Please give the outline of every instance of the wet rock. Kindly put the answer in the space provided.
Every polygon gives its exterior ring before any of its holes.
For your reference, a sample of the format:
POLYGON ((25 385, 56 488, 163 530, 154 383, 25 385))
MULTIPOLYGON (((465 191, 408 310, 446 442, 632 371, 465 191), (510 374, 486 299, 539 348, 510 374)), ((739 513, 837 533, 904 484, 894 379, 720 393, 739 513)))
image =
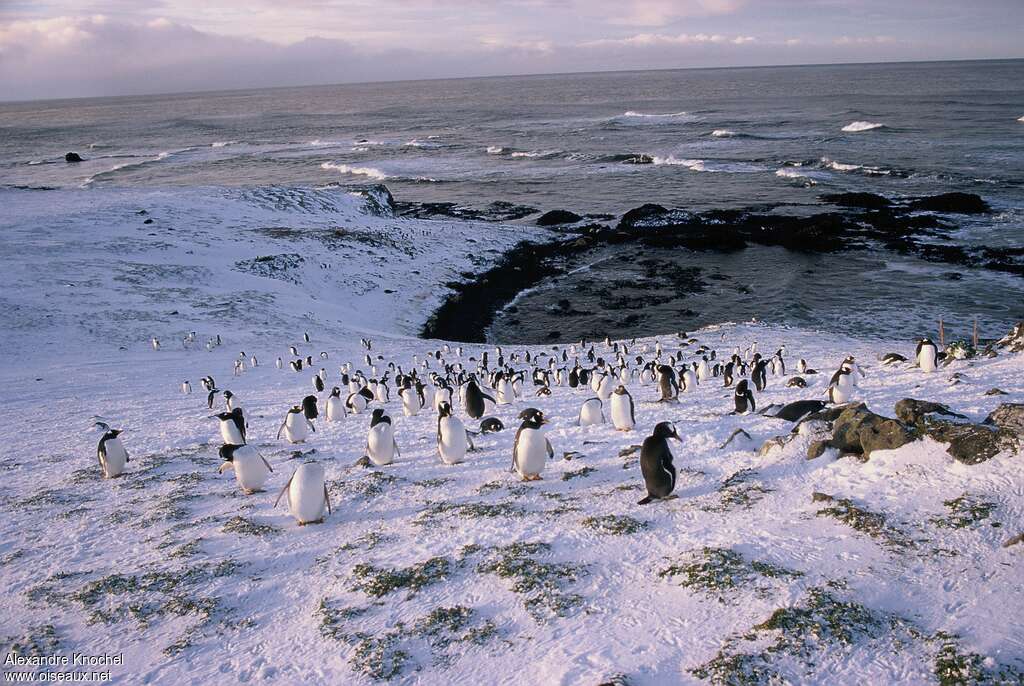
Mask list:
POLYGON ((537 219, 536 224, 539 226, 553 226, 576 223, 582 220, 581 216, 566 210, 552 210, 545 213, 537 219))
POLYGON ((946 452, 963 464, 972 465, 984 462, 1004 451, 1015 452, 1019 447, 1019 441, 1015 432, 1002 428, 995 428, 978 424, 958 424, 950 422, 934 422, 929 425, 925 433, 936 441, 949 444, 946 452))
POLYGON ((819 492, 812 492, 812 502, 831 502, 835 500, 834 496, 825 493, 819 492))
POLYGON ((952 192, 933 196, 921 198, 911 202, 908 207, 913 210, 919 210, 947 213, 953 213, 972 214, 990 212, 990 207, 980 196, 970 193, 952 192))
POLYGON ((837 205, 847 207, 854 207, 866 209, 881 209, 890 207, 892 203, 889 199, 873 193, 861 192, 849 192, 843 193, 825 194, 821 196, 822 201, 837 205))
POLYGON ((394 217, 396 212, 396 203, 389 189, 384 184, 369 184, 371 185, 350 187, 348 192, 352 195, 363 198, 365 211, 372 215, 384 217, 394 217))
POLYGON ((823 455, 828 448, 832 447, 830 440, 825 439, 823 440, 818 440, 814 441, 808 446, 807 453, 807 459, 815 459, 823 455))
POLYGON ((852 407, 843 411, 835 421, 833 428, 833 436, 830 442, 832 447, 839 449, 843 453, 850 453, 867 457, 876 450, 896 449, 914 440, 916 435, 900 421, 878 415, 862 407, 852 407))
POLYGON ((1003 395, 1007 395, 1008 393, 998 388, 992 388, 985 392, 984 395, 987 396, 1003 395))
POLYGON ((952 411, 945 405, 933 402, 906 398, 897 402, 894 407, 894 411, 899 419, 907 424, 921 428, 931 419, 928 415, 938 415, 965 419, 964 415, 952 411))
POLYGON ((621 160, 621 163, 626 164, 635 164, 639 165, 646 164, 653 164, 654 160, 652 156, 645 154, 638 154, 634 155, 631 155, 621 160))
POLYGON ((1011 431, 1019 435, 1024 435, 1024 404, 1018 403, 1002 403, 984 420, 983 424, 994 426, 1011 431))
POLYGON ((996 347, 1008 350, 1010 352, 1024 352, 1024 321, 1017 323, 1011 331, 1011 332, 996 342, 996 347))
POLYGON ((622 217, 619 223, 619 228, 631 227, 640 222, 656 218, 660 218, 669 212, 666 208, 660 205, 649 203, 627 211, 622 217))
POLYGON ((68 163, 75 163, 85 161, 81 157, 77 152, 68 152, 65 156, 65 161, 68 163))

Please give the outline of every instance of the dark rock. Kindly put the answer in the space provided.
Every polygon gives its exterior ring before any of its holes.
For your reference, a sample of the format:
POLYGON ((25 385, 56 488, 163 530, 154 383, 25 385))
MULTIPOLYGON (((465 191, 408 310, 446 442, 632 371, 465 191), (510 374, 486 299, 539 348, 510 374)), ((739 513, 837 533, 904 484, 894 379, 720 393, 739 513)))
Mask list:
POLYGON ((984 420, 984 424, 994 426, 1011 431, 1019 435, 1024 436, 1024 404, 1018 403, 1002 403, 984 420))
POLYGON ((980 196, 970 193, 952 192, 933 196, 921 198, 913 201, 908 205, 911 210, 920 210, 947 213, 953 213, 972 214, 990 212, 990 207, 980 196))
POLYGON ((833 436, 830 442, 832 447, 839 449, 843 453, 852 453, 869 457, 873 451, 898 448, 914 440, 915 436, 914 432, 897 420, 880 416, 862 407, 851 407, 843 411, 835 421, 833 428, 833 436))
POLYGON ((147 225, 155 223, 153 222, 155 221, 151 218, 146 218, 143 223, 147 225))
POLYGON ((828 407, 805 418, 805 421, 824 421, 830 423, 836 421, 843 412, 849 409, 866 410, 866 405, 863 403, 855 403, 828 407))
POLYGON ((627 211, 622 217, 619 223, 619 228, 633 226, 639 222, 656 218, 660 218, 669 212, 666 208, 660 205, 649 203, 627 211))
POLYGON ((566 210, 551 210, 538 218, 536 222, 538 226, 553 226, 576 223, 582 220, 581 216, 566 210))
POLYGON ((1003 395, 1007 395, 1008 393, 998 388, 992 388, 985 392, 984 395, 987 396, 1003 395))
POLYGON ((986 461, 1004 451, 1016 451, 1020 445, 1017 436, 1014 432, 1001 428, 994 428, 978 424, 958 424, 950 422, 933 422, 927 427, 926 434, 936 441, 949 444, 947 452, 962 464, 973 465, 986 461))
POLYGON ((645 164, 653 164, 654 160, 652 156, 645 154, 637 154, 628 156, 622 159, 620 163, 627 164, 636 164, 640 165, 645 164))
POLYGON ((921 428, 931 419, 928 415, 939 415, 965 419, 965 416, 952 411, 945 405, 928 401, 917 400, 909 398, 905 398, 895 403, 894 410, 898 418, 907 424, 921 428))
POLYGON ((65 156, 65 161, 68 163, 75 163, 85 161, 81 157, 77 152, 68 152, 65 156))
POLYGON ((1003 543, 1003 548, 1007 548, 1017 544, 1024 543, 1024 532, 1009 539, 1003 543))
POLYGON ((861 192, 849 192, 841 193, 825 194, 820 197, 824 201, 836 205, 847 207, 855 207, 867 209, 882 209, 890 207, 892 203, 889 199, 873 193, 861 192))
POLYGON ((394 217, 397 209, 396 203, 389 189, 384 184, 372 184, 364 186, 349 187, 349 193, 361 197, 365 200, 364 210, 370 214, 383 217, 394 217))
POLYGON ((1010 352, 1024 352, 1024 321, 1017 323, 1011 331, 1011 332, 996 342, 996 347, 1006 349, 1010 352))
POLYGON ((825 493, 819 492, 812 492, 812 502, 831 502, 835 500, 834 496, 825 493))
POLYGON ((807 451, 807 459, 815 459, 821 456, 831 446, 831 441, 827 440, 816 440, 809 444, 807 451))

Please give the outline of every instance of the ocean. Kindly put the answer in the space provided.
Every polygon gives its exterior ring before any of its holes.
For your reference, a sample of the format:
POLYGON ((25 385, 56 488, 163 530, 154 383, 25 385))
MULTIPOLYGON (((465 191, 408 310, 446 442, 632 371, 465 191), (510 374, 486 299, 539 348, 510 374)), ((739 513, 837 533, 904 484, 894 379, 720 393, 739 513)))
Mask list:
MULTIPOLYGON (((96 193, 133 188, 162 188, 188 194, 190 188, 384 183, 402 203, 451 202, 475 209, 505 200, 545 211, 555 209, 616 216, 645 202, 692 210, 770 207, 799 213, 818 209, 822 193, 865 191, 896 198, 960 191, 982 195, 994 212, 953 218, 956 244, 1015 248, 1024 242, 1024 60, 719 69, 577 74, 386 83, 0 104, 0 187, 3 193, 39 192, 28 189, 84 189, 96 193), (67 151, 79 152, 84 162, 65 164, 67 151)), ((607 319, 612 334, 627 335, 631 328, 677 330, 719 321, 751 318, 880 336, 917 336, 942 316, 961 334, 976 316, 985 331, 999 332, 1024 315, 1024 282, 1019 276, 929 263, 907 256, 866 252, 808 256, 777 249, 755 248, 730 257, 680 251, 678 263, 740 284, 680 296, 638 323, 607 319)), ((523 297, 515 317, 499 315, 490 333, 514 341, 540 340, 553 327, 530 317, 572 289, 554 280, 523 297)), ((578 292, 583 312, 602 308, 602 282, 634 278, 605 255, 571 277, 598 282, 578 292)), ((564 322, 558 333, 568 336, 585 333, 564 322)))

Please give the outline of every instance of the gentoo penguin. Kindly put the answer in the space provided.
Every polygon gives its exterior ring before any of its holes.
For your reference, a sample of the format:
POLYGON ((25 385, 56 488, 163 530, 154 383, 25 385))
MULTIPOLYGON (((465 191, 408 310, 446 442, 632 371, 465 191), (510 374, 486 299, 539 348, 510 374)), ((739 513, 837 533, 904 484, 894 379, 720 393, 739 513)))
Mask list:
POLYGON ((346 411, 344 402, 340 396, 340 388, 336 386, 332 388, 331 393, 326 402, 326 414, 327 420, 331 422, 338 421, 343 419, 346 411))
POLYGON ((697 370, 697 374, 698 382, 706 381, 711 375, 711 370, 707 356, 703 356, 701 361, 698 365, 697 370))
POLYGON ((160 344, 159 340, 155 337, 154 337, 152 338, 151 339, 151 343, 153 350, 159 350, 160 348, 160 344))
POLYGON ((440 386, 435 389, 433 396, 433 404, 435 412, 439 412, 441 404, 446 403, 450 405, 452 401, 452 393, 450 388, 446 386, 440 386))
POLYGON ((405 416, 416 416, 425 404, 422 390, 411 384, 403 387, 399 393, 402 402, 402 406, 405 416))
POLYGON ((780 408, 776 406, 772 409, 762 412, 766 416, 786 420, 792 422, 797 422, 805 416, 812 413, 820 411, 826 407, 826 403, 819 400, 800 400, 785 405, 780 408))
POLYGON ((840 369, 833 377, 828 389, 829 402, 836 404, 842 404, 848 402, 851 398, 854 385, 850 371, 846 369, 840 369))
POLYGON ((623 431, 628 431, 633 429, 635 425, 635 410, 633 400, 631 396, 623 385, 619 385, 613 392, 610 398, 610 408, 611 420, 616 430, 623 431))
POLYGON ((599 424, 603 424, 605 420, 603 413, 603 404, 600 398, 593 397, 588 399, 583 403, 578 416, 578 425, 582 427, 599 424))
POLYGON ((666 402, 676 400, 678 396, 679 388, 677 383, 675 370, 670 365, 658 365, 656 369, 661 396, 658 402, 666 402))
POLYGON ((374 389, 374 397, 378 402, 385 403, 390 402, 390 392, 385 378, 382 378, 376 385, 374 389))
POLYGON ((283 368, 283 361, 281 357, 277 357, 275 364, 276 368, 280 370, 281 369, 283 368))
POLYGON ((228 411, 232 411, 236 409, 243 409, 236 396, 229 390, 224 390, 223 395, 225 400, 225 404, 228 411))
POLYGON ((316 396, 312 395, 307 395, 302 402, 302 407, 304 415, 308 420, 316 419, 319 415, 316 396))
POLYGON ((787 383, 787 387, 794 388, 804 388, 808 385, 802 377, 796 376, 790 379, 787 383))
POLYGON ((640 464, 648 495, 637 503, 641 505, 647 504, 655 500, 668 499, 675 487, 677 473, 673 463, 673 456, 667 442, 669 438, 680 440, 676 429, 671 422, 661 422, 655 426, 653 434, 644 440, 641 447, 640 464))
POLYGON ((682 383, 682 389, 686 392, 692 392, 696 390, 698 382, 695 373, 691 367, 687 366, 680 376, 682 383))
POLYGON ((756 410, 756 405, 753 394, 748 387, 748 383, 746 379, 742 379, 737 383, 734 394, 735 410, 730 414, 745 414, 756 410))
POLYGON ((505 405, 512 404, 515 399, 515 393, 511 379, 509 377, 510 375, 498 372, 495 386, 496 392, 496 400, 498 405, 505 405))
POLYGON ((881 363, 885 365, 890 365, 898 363, 906 362, 907 358, 897 353, 891 352, 884 355, 880 358, 881 363))
POLYGON ((190 381, 186 380, 182 381, 181 390, 183 394, 191 394, 192 392, 190 381))
POLYGON ((609 373, 605 373, 601 378, 597 386, 596 392, 598 397, 604 402, 608 401, 616 385, 616 380, 613 375, 609 373))
POLYGON ((290 443, 300 443, 305 441, 311 431, 315 432, 315 428, 312 423, 305 415, 301 406, 296 405, 289 410, 284 421, 278 431, 277 438, 280 439, 282 432, 290 443))
POLYGON ((754 365, 751 374, 751 378, 758 392, 762 392, 765 390, 767 379, 766 369, 768 364, 768 361, 764 359, 758 359, 754 365))
POLYGON ((365 388, 353 393, 349 394, 345 402, 345 406, 350 413, 354 414, 358 414, 367 408, 369 402, 374 397, 372 392, 365 388))
POLYGON ((542 431, 542 426, 547 423, 543 413, 532 408, 528 408, 521 415, 527 415, 516 434, 513 449, 513 467, 520 475, 524 481, 541 480, 540 474, 543 470, 547 459, 553 457, 554 453, 552 446, 542 431))
POLYGON ((438 453, 442 462, 449 465, 457 464, 463 461, 467 451, 473 448, 471 439, 462 421, 453 415, 450 403, 442 402, 438 407, 437 441, 438 453))
POLYGON ((734 377, 733 376, 735 368, 735 363, 731 361, 724 365, 722 373, 723 377, 723 387, 728 387, 732 385, 734 377))
POLYGON ((324 382, 320 375, 318 374, 313 376, 313 384, 316 392, 323 392, 325 387, 324 382))
POLYGON ((495 404, 494 398, 482 392, 474 379, 470 379, 467 383, 465 389, 464 408, 468 416, 474 419, 480 419, 483 415, 485 411, 485 401, 488 400, 495 404))
POLYGON ((290 512, 295 518, 300 526, 312 523, 319 523, 323 521, 325 511, 331 515, 331 506, 328 493, 323 466, 315 462, 306 462, 299 466, 289 479, 275 501, 275 508, 282 497, 287 492, 287 501, 290 512))
POLYGON ((123 430, 113 429, 104 424, 99 424, 100 428, 104 429, 104 433, 99 440, 97 448, 97 456, 104 478, 115 478, 121 475, 124 471, 126 464, 130 459, 119 437, 123 430))
POLYGON ((934 342, 927 338, 919 340, 917 345, 915 355, 917 364, 923 372, 935 372, 937 365, 938 350, 934 342))
POLYGON ((394 435, 394 432, 390 417, 385 414, 383 409, 377 408, 372 412, 367 441, 367 456, 376 466, 384 466, 392 463, 396 456, 400 454, 394 435))
POLYGON ((263 456, 252 446, 244 445, 223 445, 219 450, 220 457, 225 460, 219 469, 220 474, 233 468, 239 486, 246 495, 261 491, 273 469, 263 456))
POLYGON ((243 410, 240 408, 236 408, 230 412, 223 412, 213 416, 220 421, 219 428, 222 439, 225 444, 234 445, 244 445, 246 442, 246 428, 243 410))
POLYGON ((497 417, 488 417, 481 421, 480 426, 481 433, 485 434, 499 432, 505 428, 502 422, 497 417))

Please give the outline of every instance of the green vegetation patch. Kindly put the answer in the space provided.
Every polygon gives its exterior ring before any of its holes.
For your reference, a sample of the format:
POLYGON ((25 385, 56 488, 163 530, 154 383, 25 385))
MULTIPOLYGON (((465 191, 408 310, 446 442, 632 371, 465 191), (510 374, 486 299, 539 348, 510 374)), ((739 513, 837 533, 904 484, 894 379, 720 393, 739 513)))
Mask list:
POLYGON ((511 591, 524 596, 523 602, 527 610, 536 621, 540 622, 552 616, 565 616, 583 603, 582 596, 567 591, 566 587, 587 573, 586 566, 566 563, 542 562, 539 557, 550 553, 550 544, 539 542, 519 542, 506 546, 489 547, 483 550, 484 559, 477 565, 477 571, 511 581, 511 591))
POLYGON ((697 551, 692 551, 684 555, 677 561, 659 572, 659 577, 676 581, 681 586, 710 595, 725 603, 735 599, 741 590, 754 590, 759 596, 768 596, 778 585, 766 581, 801 578, 802 573, 761 561, 748 559, 732 549, 705 547, 697 551))
POLYGON ((880 513, 870 511, 855 504, 852 500, 844 498, 829 498, 830 506, 816 512, 817 516, 824 516, 831 517, 856 530, 878 540, 882 544, 893 549, 905 549, 915 544, 905 534, 889 525, 886 516, 880 513))
POLYGON ((645 529, 649 526, 648 522, 639 520, 629 516, 608 514, 610 515, 594 516, 582 520, 582 525, 603 534, 618 535, 626 535, 633 534, 645 529))
POLYGON ((995 503, 987 501, 980 497, 965 493, 957 498, 945 501, 944 504, 949 511, 949 515, 930 518, 931 523, 942 528, 953 528, 957 529, 970 527, 988 518, 996 507, 995 503))
POLYGON ((449 559, 444 557, 436 557, 405 568, 384 568, 365 563, 356 565, 353 570, 354 583, 352 588, 374 597, 381 597, 401 589, 407 589, 413 594, 424 587, 442 580, 450 574, 452 565, 449 559))

